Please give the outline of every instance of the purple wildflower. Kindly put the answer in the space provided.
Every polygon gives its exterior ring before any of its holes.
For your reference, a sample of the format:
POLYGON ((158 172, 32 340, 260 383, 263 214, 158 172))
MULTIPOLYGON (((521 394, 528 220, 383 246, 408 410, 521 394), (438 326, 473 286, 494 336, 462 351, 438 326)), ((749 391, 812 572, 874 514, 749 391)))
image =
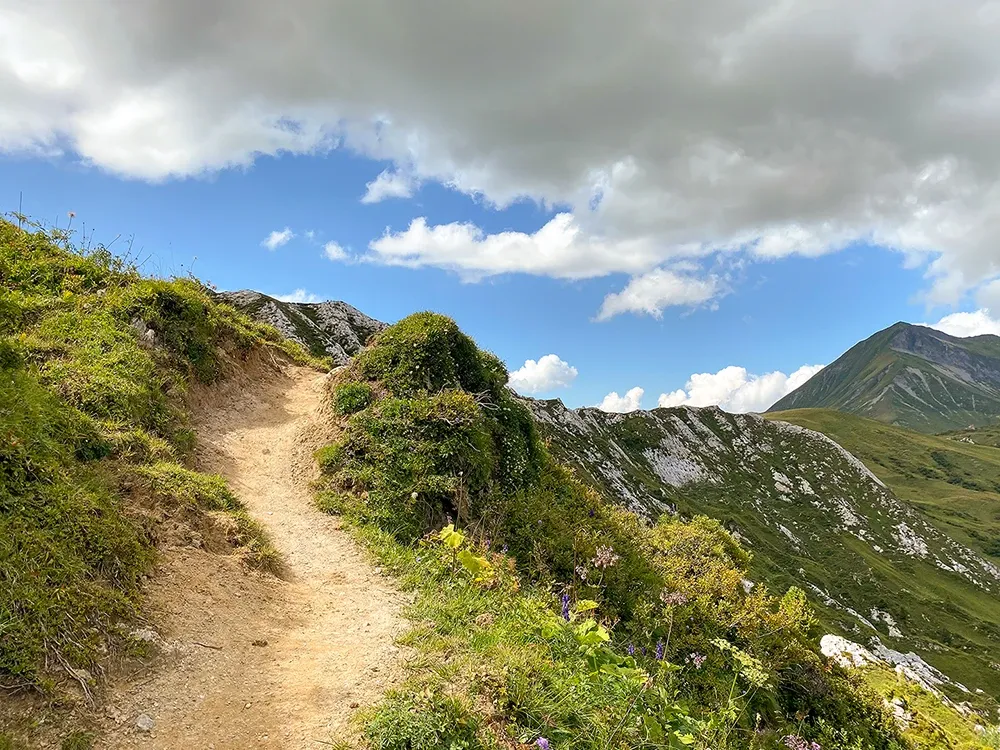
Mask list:
POLYGON ((629 656, 634 656, 636 651, 635 646, 631 643, 627 645, 626 651, 629 656))
POLYGON ((562 604, 562 615, 565 620, 570 621, 570 598, 568 593, 564 593, 561 600, 562 604))
POLYGON ((508 552, 508 545, 504 544, 501 549, 501 551, 503 554, 507 554, 508 552))
POLYGON ((797 735, 787 735, 781 739, 786 747, 792 750, 822 750, 821 746, 815 742, 811 742, 797 735))
POLYGON ((662 661, 664 657, 665 646, 664 642, 661 640, 656 643, 655 659, 659 661, 662 661))
POLYGON ((487 537, 484 541, 484 547, 486 551, 489 551, 491 546, 491 542, 490 538, 487 537))
POLYGON ((691 664, 697 669, 700 669, 703 665, 707 658, 707 656, 696 652, 692 652, 687 658, 686 661, 691 664))
POLYGON ((539 737, 534 744, 541 750, 550 750, 550 745, 549 740, 543 737, 539 737))
POLYGON ((597 548, 595 556, 591 563, 598 569, 602 570, 606 569, 614 565, 620 558, 615 552, 613 548, 609 546, 601 546, 597 548))

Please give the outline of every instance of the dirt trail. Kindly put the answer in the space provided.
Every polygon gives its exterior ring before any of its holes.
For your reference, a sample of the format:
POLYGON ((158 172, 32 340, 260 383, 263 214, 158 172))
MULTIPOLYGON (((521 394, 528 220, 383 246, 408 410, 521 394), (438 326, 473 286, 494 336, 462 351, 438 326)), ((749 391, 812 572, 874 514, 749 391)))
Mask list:
POLYGON ((267 528, 287 564, 282 580, 244 570, 234 558, 187 547, 167 551, 151 591, 154 618, 167 644, 168 662, 111 696, 104 748, 318 748, 344 736, 345 721, 354 707, 374 701, 397 676, 398 648, 391 644, 402 627, 399 611, 404 598, 368 563, 334 519, 314 509, 307 484, 313 473, 311 452, 318 442, 316 415, 321 398, 323 376, 303 368, 288 368, 283 374, 232 382, 202 394, 196 409, 200 469, 223 474, 251 512, 267 528), (144 712, 156 722, 151 732, 139 731, 135 721, 144 712))

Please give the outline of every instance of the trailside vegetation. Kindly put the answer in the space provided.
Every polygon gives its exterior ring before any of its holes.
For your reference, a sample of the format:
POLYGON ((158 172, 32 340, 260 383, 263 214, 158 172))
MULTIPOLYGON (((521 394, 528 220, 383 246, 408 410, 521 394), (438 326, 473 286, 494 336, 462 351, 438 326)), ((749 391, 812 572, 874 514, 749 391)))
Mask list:
POLYGON ((270 329, 213 300, 212 292, 193 278, 149 279, 105 249, 74 250, 67 236, 0 220, 0 686, 55 689, 54 673, 77 680, 85 690, 99 676, 109 656, 130 649, 129 624, 141 608, 140 583, 153 562, 156 514, 184 508, 191 512, 220 511, 232 515, 233 542, 244 545, 249 563, 269 570, 277 567, 277 556, 260 527, 248 517, 221 478, 198 474, 182 466, 194 443, 182 401, 189 382, 211 383, 255 352, 307 360, 308 356, 270 329))
POLYGON ((537 435, 531 416, 506 388, 507 372, 497 357, 482 351, 447 317, 420 312, 385 330, 330 382, 333 418, 342 424, 338 439, 316 453, 323 475, 317 500, 323 509, 343 514, 384 565, 417 594, 409 615, 416 624, 405 640, 420 653, 408 683, 367 714, 361 731, 375 750, 535 746, 543 748, 801 748, 899 750, 908 746, 880 700, 853 676, 818 654, 815 618, 801 590, 774 594, 746 580, 749 555, 716 521, 668 517, 653 526, 604 501, 553 459, 537 435))

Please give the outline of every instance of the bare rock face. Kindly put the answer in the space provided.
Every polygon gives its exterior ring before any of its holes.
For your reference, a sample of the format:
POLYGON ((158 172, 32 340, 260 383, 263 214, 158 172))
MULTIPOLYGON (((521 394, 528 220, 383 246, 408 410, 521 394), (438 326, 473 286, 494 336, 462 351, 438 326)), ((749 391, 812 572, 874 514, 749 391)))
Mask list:
POLYGON ((302 345, 315 356, 331 358, 335 366, 344 365, 363 347, 369 338, 385 328, 386 324, 365 315, 347 303, 340 301, 328 301, 317 303, 302 303, 284 302, 252 290, 235 291, 218 294, 218 298, 246 312, 259 321, 272 325, 288 338, 302 345))

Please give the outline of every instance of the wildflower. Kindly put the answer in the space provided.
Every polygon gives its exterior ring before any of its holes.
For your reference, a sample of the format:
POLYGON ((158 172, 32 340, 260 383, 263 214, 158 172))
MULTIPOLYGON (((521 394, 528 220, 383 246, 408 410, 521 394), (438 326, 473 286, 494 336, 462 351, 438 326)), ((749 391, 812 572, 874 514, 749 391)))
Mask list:
POLYGON ((550 750, 550 745, 549 740, 543 737, 539 737, 534 744, 541 750, 550 750))
POLYGON ((562 615, 565 620, 570 621, 570 598, 568 593, 564 593, 562 596, 562 615))
POLYGON ((587 574, 588 576, 587 569, 583 566, 576 566, 575 571, 578 576, 583 582, 587 582, 587 574))
POLYGON ((631 643, 627 645, 626 651, 629 656, 634 656, 636 651, 635 646, 631 643))
POLYGON ((597 569, 604 570, 614 565, 621 557, 615 553, 613 548, 609 546, 601 546, 597 548, 595 556, 592 563, 597 569))
POLYGON ((508 552, 508 545, 504 544, 501 549, 502 554, 507 554, 508 552))
POLYGON ((787 735, 781 739, 786 747, 792 750, 822 750, 821 746, 817 743, 808 741, 797 735, 787 735))
POLYGON ((491 542, 490 538, 487 537, 484 541, 484 547, 486 551, 489 551, 491 546, 491 542))
POLYGON ((665 645, 661 639, 656 645, 655 657, 657 661, 662 661, 664 657, 665 645))
POLYGON ((668 592, 664 589, 660 594, 660 601, 666 606, 679 606, 684 604, 688 601, 688 597, 682 593, 678 592, 668 592))
POLYGON ((696 652, 693 652, 687 657, 686 661, 690 664, 692 664, 696 669, 700 669, 703 665, 707 658, 707 656, 696 652))

